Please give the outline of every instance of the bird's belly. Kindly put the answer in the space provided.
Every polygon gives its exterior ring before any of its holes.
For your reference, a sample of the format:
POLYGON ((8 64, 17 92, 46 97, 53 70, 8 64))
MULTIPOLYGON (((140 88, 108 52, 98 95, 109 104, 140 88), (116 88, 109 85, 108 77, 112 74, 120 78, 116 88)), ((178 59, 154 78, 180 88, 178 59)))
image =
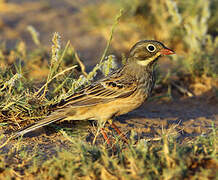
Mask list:
POLYGON ((134 99, 135 98, 131 99, 133 98, 127 99, 127 100, 122 102, 122 101, 117 103, 119 107, 119 111, 115 114, 115 116, 119 116, 120 115, 125 114, 132 111, 136 109, 144 102, 145 98, 146 97, 144 97, 140 96, 142 97, 137 97, 134 99))
POLYGON ((75 120, 84 120, 93 119, 97 120, 104 121, 111 119, 113 116, 117 116, 128 113, 129 112, 139 107, 144 101, 146 97, 143 93, 143 96, 141 93, 137 93, 125 98, 118 98, 113 101, 111 101, 107 103, 100 103, 96 105, 80 107, 74 109, 74 113, 71 114, 72 111, 68 111, 67 116, 68 116, 66 120, 74 119, 75 120))
POLYGON ((102 106, 99 105, 98 110, 99 111, 103 113, 105 118, 109 119, 114 116, 118 116, 124 114, 125 114, 139 107, 144 101, 146 97, 144 94, 137 93, 137 94, 130 96, 131 97, 117 99, 114 101, 112 101, 102 106))

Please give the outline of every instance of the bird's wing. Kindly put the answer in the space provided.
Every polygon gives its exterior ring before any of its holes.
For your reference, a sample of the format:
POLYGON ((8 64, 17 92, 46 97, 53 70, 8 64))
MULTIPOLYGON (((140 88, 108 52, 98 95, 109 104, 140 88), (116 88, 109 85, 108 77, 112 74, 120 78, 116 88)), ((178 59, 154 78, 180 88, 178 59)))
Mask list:
POLYGON ((58 104, 57 103, 55 109, 58 108, 56 109, 62 108, 66 106, 73 106, 77 107, 82 106, 87 106, 94 105, 100 103, 105 103, 113 100, 116 98, 124 98, 129 96, 134 93, 137 88, 137 81, 125 76, 118 76, 116 73, 113 77, 113 75, 98 82, 92 84, 88 86, 79 92, 63 100, 58 104))

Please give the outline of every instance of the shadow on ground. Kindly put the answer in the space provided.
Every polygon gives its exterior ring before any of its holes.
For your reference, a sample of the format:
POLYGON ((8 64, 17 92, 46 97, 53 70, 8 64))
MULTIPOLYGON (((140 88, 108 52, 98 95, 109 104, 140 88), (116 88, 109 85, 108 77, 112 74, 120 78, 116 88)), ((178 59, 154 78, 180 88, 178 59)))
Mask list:
POLYGON ((117 125, 122 127, 129 131, 132 129, 140 134, 140 138, 161 136, 160 135, 168 130, 173 134, 177 136, 181 139, 192 138, 200 135, 209 133, 212 129, 213 123, 216 128, 218 124, 218 114, 217 103, 211 103, 210 101, 206 101, 205 97, 195 97, 191 98, 184 98, 180 100, 171 101, 167 102, 158 101, 146 103, 140 108, 126 115, 121 116, 118 120, 117 125))

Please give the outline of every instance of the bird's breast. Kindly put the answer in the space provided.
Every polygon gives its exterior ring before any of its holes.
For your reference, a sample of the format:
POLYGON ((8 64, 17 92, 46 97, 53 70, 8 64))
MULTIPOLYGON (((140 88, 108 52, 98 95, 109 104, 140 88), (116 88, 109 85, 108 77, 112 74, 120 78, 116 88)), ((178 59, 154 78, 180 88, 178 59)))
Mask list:
POLYGON ((138 89, 142 91, 141 93, 145 94, 148 98, 149 97, 154 87, 155 83, 155 74, 152 70, 152 72, 148 73, 145 74, 141 76, 141 78, 137 81, 139 81, 138 85, 138 89))

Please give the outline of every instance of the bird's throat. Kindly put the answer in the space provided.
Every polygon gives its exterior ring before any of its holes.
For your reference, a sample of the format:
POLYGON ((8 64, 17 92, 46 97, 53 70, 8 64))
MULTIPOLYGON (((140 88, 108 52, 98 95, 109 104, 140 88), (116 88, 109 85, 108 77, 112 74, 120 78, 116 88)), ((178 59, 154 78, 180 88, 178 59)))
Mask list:
POLYGON ((160 52, 157 52, 155 55, 147 59, 143 60, 137 60, 137 64, 141 65, 142 66, 147 66, 153 62, 161 55, 160 52))

